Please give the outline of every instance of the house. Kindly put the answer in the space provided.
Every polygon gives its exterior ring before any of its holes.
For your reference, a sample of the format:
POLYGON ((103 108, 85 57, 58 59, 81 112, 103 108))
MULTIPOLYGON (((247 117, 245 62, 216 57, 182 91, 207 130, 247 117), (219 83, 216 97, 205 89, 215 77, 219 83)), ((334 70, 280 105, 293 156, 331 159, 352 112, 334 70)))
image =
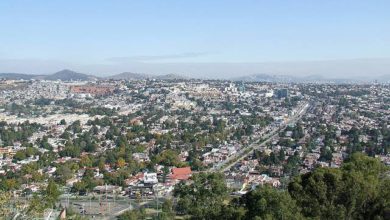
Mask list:
POLYGON ((154 184, 158 183, 157 174, 158 173, 144 173, 143 180, 144 183, 147 184, 154 184))
POLYGON ((175 180, 188 180, 192 173, 192 172, 190 167, 184 167, 182 168, 172 168, 172 173, 171 178, 175 180))
POLYGON ((81 178, 73 177, 73 178, 66 180, 66 186, 71 187, 77 182, 78 182, 82 179, 81 178))
POLYGON ((134 153, 132 156, 134 160, 136 160, 138 162, 149 162, 150 160, 149 156, 147 154, 143 153, 134 153))
POLYGON ((140 173, 142 172, 138 173, 134 176, 132 176, 125 180, 126 185, 134 185, 132 186, 139 184, 144 178, 144 173, 140 173))

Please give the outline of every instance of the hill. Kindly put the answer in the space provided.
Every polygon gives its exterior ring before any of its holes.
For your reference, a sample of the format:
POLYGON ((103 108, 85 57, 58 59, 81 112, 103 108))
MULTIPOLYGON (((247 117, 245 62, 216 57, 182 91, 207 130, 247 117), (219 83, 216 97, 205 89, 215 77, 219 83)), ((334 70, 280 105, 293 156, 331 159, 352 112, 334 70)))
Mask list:
POLYGON ((330 78, 319 75, 298 76, 282 75, 257 74, 251 74, 253 75, 249 75, 240 77, 232 78, 231 80, 235 81, 254 82, 260 82, 283 83, 334 83, 338 84, 349 83, 357 83, 368 82, 372 80, 368 78, 366 79, 341 78, 330 78))
POLYGON ((249 75, 240 77, 233 78, 232 80, 237 81, 248 81, 255 82, 293 82, 297 81, 297 78, 292 76, 282 75, 278 75, 260 74, 251 74, 253 75, 249 75))
POLYGON ((53 74, 47 75, 26 74, 18 73, 0 73, 0 79, 15 80, 34 80, 32 79, 41 80, 54 80, 71 81, 69 80, 80 81, 95 80, 98 78, 97 77, 81 73, 77 73, 77 72, 70 70, 66 69, 60 71, 53 74))
POLYGON ((185 77, 175 74, 154 75, 143 74, 139 73, 125 72, 122 73, 106 77, 107 79, 122 80, 140 80, 151 79, 166 80, 185 79, 185 77))
POLYGON ((186 79, 186 77, 180 75, 174 74, 167 74, 163 75, 160 75, 152 77, 153 78, 161 80, 177 80, 186 79))
POLYGON ((150 77, 149 75, 137 73, 128 72, 125 72, 118 74, 106 77, 106 78, 110 79, 119 80, 142 80, 146 79, 150 77))
POLYGON ((22 73, 0 73, 0 79, 15 80, 30 80, 38 77, 42 77, 43 75, 24 74, 22 73))
POLYGON ((97 77, 81 73, 76 72, 71 70, 65 69, 63 70, 62 70, 53 74, 43 77, 43 79, 48 80, 56 80, 69 81, 73 80, 75 81, 79 81, 96 80, 97 78, 97 77))

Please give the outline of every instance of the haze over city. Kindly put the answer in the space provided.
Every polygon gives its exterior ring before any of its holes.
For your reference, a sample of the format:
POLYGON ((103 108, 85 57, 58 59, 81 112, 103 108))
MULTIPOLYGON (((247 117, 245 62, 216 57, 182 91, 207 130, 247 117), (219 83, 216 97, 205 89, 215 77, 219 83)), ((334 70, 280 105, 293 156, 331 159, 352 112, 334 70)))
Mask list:
POLYGON ((93 1, 0 1, 0 24, 2 33, 0 37, 0 73, 19 73, 48 74, 64 69, 69 69, 99 76, 106 76, 123 72, 132 72, 152 74, 164 74, 173 73, 191 77, 216 78, 229 78, 255 74, 268 74, 300 76, 315 75, 338 78, 379 78, 390 73, 390 58, 389 1, 220 1, 172 1, 129 1, 125 2, 93 1))

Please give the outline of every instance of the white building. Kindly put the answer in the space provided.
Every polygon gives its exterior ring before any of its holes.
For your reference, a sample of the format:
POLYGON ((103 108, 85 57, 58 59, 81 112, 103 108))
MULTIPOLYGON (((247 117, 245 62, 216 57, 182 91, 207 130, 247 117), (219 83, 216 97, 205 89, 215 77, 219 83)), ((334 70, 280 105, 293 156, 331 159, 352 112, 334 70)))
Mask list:
POLYGON ((158 173, 144 173, 144 177, 143 180, 145 184, 154 184, 158 183, 157 174, 158 173))

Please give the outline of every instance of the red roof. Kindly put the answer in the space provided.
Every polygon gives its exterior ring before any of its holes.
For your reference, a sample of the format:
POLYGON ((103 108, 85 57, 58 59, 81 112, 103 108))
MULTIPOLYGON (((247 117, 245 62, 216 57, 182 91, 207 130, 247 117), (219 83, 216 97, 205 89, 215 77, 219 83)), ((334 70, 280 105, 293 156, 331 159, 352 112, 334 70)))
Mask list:
POLYGON ((172 168, 172 178, 174 179, 183 180, 187 180, 189 178, 192 173, 191 168, 189 167, 185 167, 181 168, 172 168))
POLYGON ((172 173, 175 175, 190 175, 192 172, 190 167, 184 167, 182 168, 172 168, 172 173))

